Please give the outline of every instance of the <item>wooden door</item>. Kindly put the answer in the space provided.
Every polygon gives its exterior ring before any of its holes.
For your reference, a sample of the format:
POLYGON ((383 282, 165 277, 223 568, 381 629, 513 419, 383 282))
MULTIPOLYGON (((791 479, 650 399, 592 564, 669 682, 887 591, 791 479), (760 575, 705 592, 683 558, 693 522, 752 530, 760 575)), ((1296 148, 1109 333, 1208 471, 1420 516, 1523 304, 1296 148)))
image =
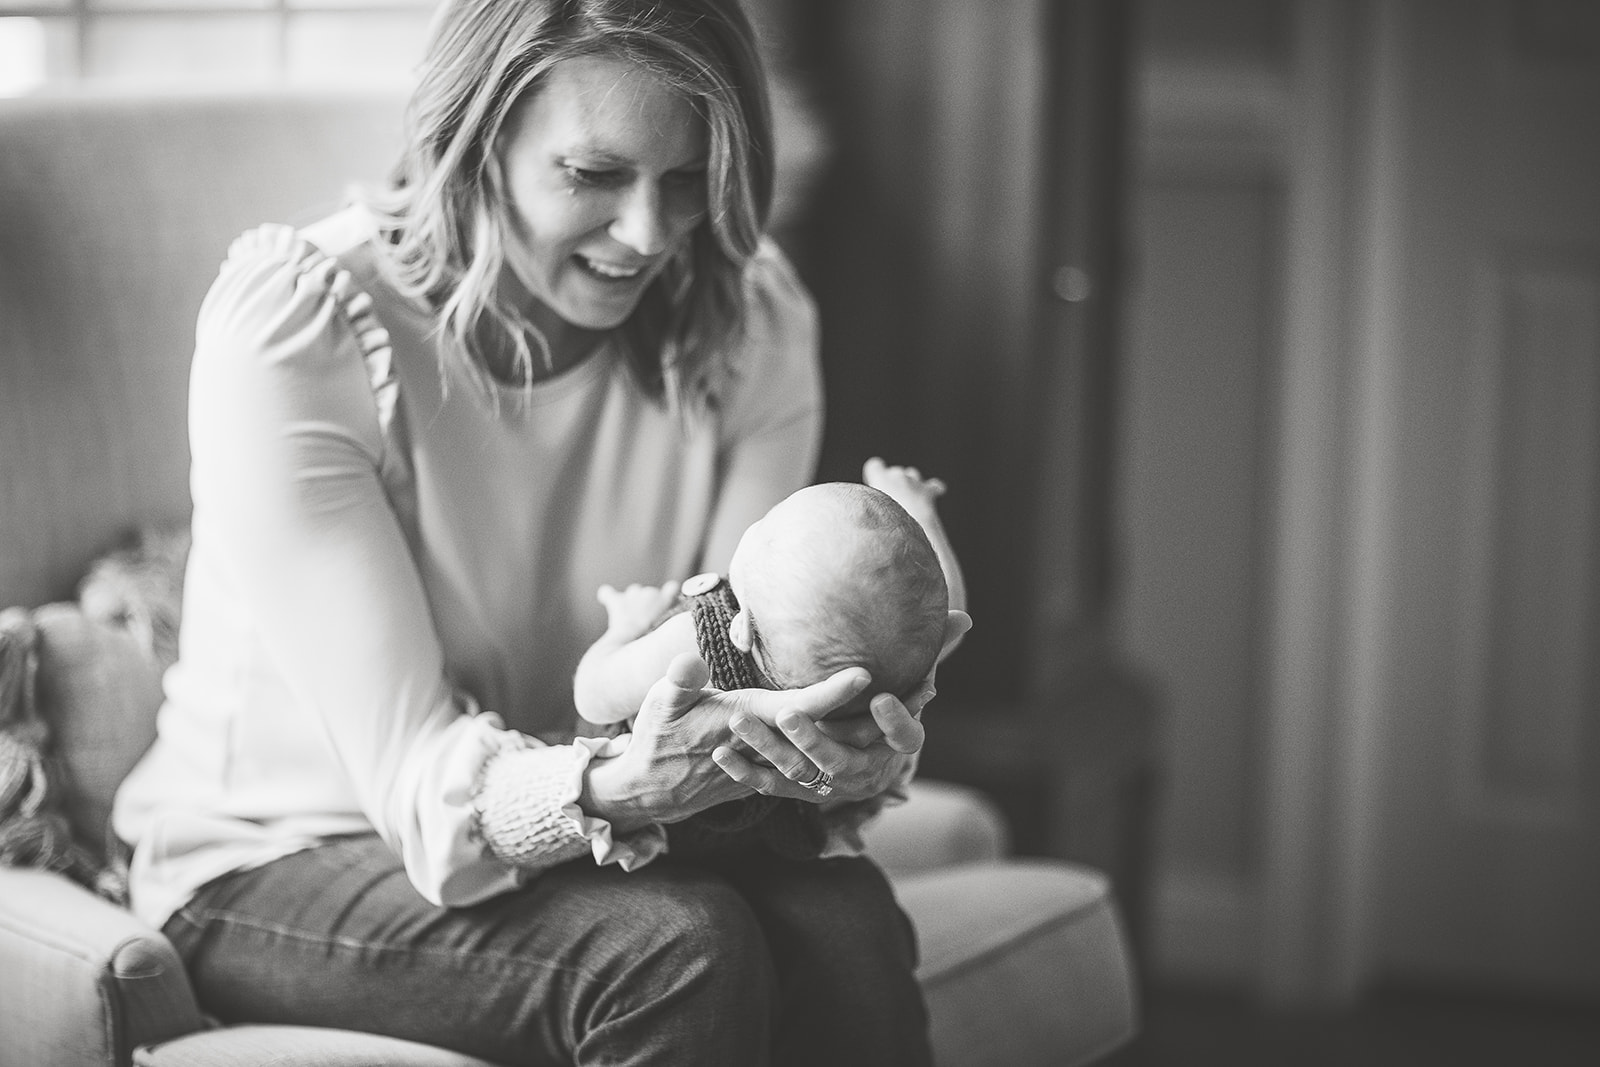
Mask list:
POLYGON ((1383 741, 1374 962, 1389 975, 1566 995, 1600 996, 1600 479, 1600 6, 1589 0, 1424 0, 1395 7, 1392 111, 1399 161, 1377 193, 1394 198, 1394 332, 1394 553, 1387 732, 1383 741))

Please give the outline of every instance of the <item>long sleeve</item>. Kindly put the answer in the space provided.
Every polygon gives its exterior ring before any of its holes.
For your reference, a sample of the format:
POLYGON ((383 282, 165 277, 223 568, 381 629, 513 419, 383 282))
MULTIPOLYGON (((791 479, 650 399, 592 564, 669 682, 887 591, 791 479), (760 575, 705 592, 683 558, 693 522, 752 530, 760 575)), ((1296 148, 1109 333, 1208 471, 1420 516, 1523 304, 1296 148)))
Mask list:
POLYGON ((661 854, 666 836, 658 825, 620 833, 578 804, 590 760, 614 754, 621 741, 581 738, 573 742, 572 671, 604 625, 596 587, 693 573, 705 558, 724 563, 743 527, 812 474, 822 422, 814 308, 777 252, 767 248, 749 271, 750 328, 700 415, 687 420, 640 389, 619 348, 602 345, 590 359, 526 392, 486 396, 463 370, 440 358, 433 311, 398 292, 377 266, 372 218, 344 212, 304 232, 268 226, 237 241, 201 312, 191 390, 193 532, 179 661, 169 673, 156 743, 117 793, 114 828, 135 850, 131 881, 139 915, 158 925, 205 881, 341 835, 375 829, 398 854, 420 893, 446 905, 468 904, 511 889, 552 864, 584 857, 633 869, 661 854))
POLYGON ((481 832, 483 769, 493 755, 539 747, 541 743, 504 729, 498 716, 481 712, 471 696, 452 684, 417 566, 380 477, 385 442, 373 389, 388 339, 338 264, 285 229, 267 228, 241 238, 201 311, 191 391, 191 436, 196 544, 239 599, 257 642, 297 708, 326 739, 361 812, 401 856, 418 891, 439 903, 467 903, 514 885, 528 870, 596 850, 601 858, 630 862, 637 857, 573 816, 581 775, 592 750, 573 745, 521 769, 530 779, 520 812, 488 808, 489 817, 540 821, 545 833, 510 859, 487 847, 481 832))

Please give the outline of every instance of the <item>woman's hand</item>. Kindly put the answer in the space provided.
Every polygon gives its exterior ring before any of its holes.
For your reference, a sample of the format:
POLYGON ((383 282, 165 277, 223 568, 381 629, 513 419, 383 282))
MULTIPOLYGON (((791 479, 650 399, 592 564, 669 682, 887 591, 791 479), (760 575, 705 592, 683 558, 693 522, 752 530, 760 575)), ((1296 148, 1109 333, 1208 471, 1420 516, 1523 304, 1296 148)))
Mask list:
MULTIPOLYGON (((825 799, 814 790, 798 784, 815 780, 819 769, 833 778, 827 800, 865 800, 879 795, 901 778, 923 744, 925 734, 920 715, 935 693, 936 662, 921 685, 903 701, 889 694, 877 694, 869 704, 870 717, 859 714, 825 721, 794 706, 785 706, 782 699, 798 691, 741 691, 727 695, 745 702, 747 714, 736 714, 730 723, 737 737, 771 766, 760 765, 732 748, 720 746, 712 755, 732 779, 762 793, 818 802, 825 799)), ((949 611, 942 643, 947 650, 959 641, 973 624, 965 611, 949 611)))
POLYGON ((759 765, 729 746, 719 746, 712 756, 732 780, 764 794, 820 802, 825 798, 800 783, 815 779, 819 770, 831 775, 830 802, 866 800, 879 795, 902 778, 926 737, 921 723, 900 700, 889 694, 877 694, 870 703, 870 720, 818 723, 816 715, 786 699, 802 691, 745 690, 728 694, 742 705, 730 721, 735 734, 771 766, 759 765))
MULTIPOLYGON (((862 668, 849 668, 804 689, 780 691, 746 690, 727 692, 706 689, 710 672, 699 656, 687 652, 674 658, 665 677, 652 686, 634 720, 629 745, 622 755, 590 763, 579 805, 584 811, 607 819, 623 833, 652 822, 675 823, 716 804, 751 794, 751 788, 720 769, 716 754, 731 750, 730 720, 772 720, 786 711, 811 721, 851 702, 869 683, 870 677, 862 668)), ((920 725, 905 716, 917 734, 912 752, 921 742, 920 725)), ((895 723, 895 734, 905 743, 905 724, 895 723)), ((796 788, 797 792, 813 798, 816 794, 796 788)))

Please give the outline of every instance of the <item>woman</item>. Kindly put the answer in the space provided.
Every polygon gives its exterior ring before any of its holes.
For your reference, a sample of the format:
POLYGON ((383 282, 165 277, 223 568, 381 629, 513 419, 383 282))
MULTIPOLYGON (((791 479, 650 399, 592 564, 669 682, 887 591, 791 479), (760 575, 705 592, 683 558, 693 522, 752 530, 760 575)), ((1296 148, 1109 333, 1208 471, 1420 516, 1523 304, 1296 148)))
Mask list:
POLYGON ((663 855, 665 825, 754 790, 823 804, 834 853, 847 852, 853 828, 905 780, 923 737, 913 709, 879 694, 869 716, 826 733, 812 722, 869 684, 859 667, 797 692, 706 693, 704 663, 683 656, 651 691, 627 740, 572 737, 571 671, 603 623, 595 588, 723 567, 744 527, 811 475, 821 419, 810 301, 761 232, 772 189, 770 118, 752 33, 735 0, 461 0, 443 9, 409 114, 409 145, 385 194, 301 232, 267 226, 238 240, 201 311, 191 389, 193 531, 179 663, 169 672, 157 743, 117 797, 116 828, 134 847, 134 906, 179 946, 206 1010, 225 1020, 319 1024, 394 1034, 510 1063, 925 1062, 927 1047, 910 930, 879 872, 860 857, 696 867, 663 855))

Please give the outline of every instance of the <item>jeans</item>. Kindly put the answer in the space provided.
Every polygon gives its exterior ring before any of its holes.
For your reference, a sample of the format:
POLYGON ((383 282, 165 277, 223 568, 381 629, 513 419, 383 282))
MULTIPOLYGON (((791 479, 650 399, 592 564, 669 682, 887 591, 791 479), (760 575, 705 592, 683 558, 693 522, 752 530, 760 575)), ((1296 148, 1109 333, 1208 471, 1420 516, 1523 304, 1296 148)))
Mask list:
POLYGON ((186 962, 203 1010, 225 1022, 293 1023, 374 1032, 441 1046, 505 1064, 925 1065, 931 1062, 924 1005, 914 974, 914 933, 881 872, 865 858, 793 861, 758 852, 693 861, 665 857, 631 874, 579 860, 546 871, 522 889, 465 909, 436 908, 415 893, 398 860, 375 835, 339 838, 252 870, 231 873, 205 886, 163 929, 186 962))

